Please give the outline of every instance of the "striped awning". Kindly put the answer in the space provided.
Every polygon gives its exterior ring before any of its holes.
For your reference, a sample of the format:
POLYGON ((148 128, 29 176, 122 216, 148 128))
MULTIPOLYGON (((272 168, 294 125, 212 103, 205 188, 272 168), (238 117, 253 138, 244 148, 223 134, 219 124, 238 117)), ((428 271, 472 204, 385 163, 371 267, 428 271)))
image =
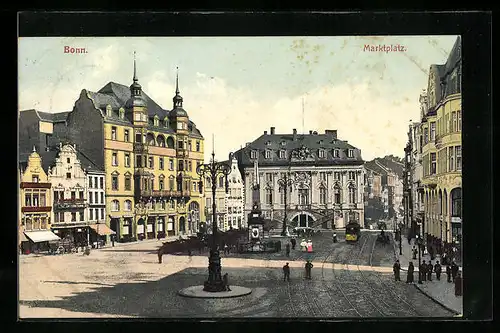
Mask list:
POLYGON ((100 225, 94 224, 90 224, 89 226, 94 230, 101 236, 108 235, 116 234, 116 232, 112 230, 105 224, 98 224, 100 225))
POLYGON ((33 231, 27 232, 25 231, 24 233, 29 239, 35 243, 50 241, 60 240, 60 237, 53 233, 53 232, 46 230, 42 230, 40 231, 33 231))

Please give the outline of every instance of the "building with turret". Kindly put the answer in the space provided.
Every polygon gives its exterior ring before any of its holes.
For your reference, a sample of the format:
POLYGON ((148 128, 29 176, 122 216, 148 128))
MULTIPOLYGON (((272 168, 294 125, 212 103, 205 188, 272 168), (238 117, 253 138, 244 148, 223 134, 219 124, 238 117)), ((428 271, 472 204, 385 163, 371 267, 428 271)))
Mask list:
POLYGON ((78 149, 100 169, 105 171, 105 191, 106 213, 105 222, 116 234, 118 242, 149 238, 159 238, 169 235, 187 234, 197 231, 200 221, 205 220, 203 194, 198 189, 197 183, 200 179, 196 172, 196 167, 204 162, 204 138, 183 107, 183 99, 180 94, 178 74, 176 80, 176 89, 171 110, 162 108, 143 91, 138 79, 136 61, 134 61, 132 84, 128 87, 111 81, 96 92, 85 89, 81 91, 72 111, 46 116, 50 121, 42 121, 39 111, 20 111, 20 118, 20 137, 28 136, 22 141, 42 145, 49 150, 60 141, 70 142, 77 145, 78 149), (40 130, 41 124, 46 127, 44 133, 40 130))

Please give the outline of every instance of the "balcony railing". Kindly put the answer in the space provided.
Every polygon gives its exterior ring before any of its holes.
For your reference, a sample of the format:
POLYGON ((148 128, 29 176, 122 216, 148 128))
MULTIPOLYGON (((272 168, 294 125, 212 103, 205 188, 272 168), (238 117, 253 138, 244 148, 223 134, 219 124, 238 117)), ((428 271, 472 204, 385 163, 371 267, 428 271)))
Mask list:
POLYGON ((141 197, 152 197, 156 198, 163 197, 190 197, 192 193, 188 190, 179 191, 175 190, 141 190, 140 193, 139 193, 141 197))
POLYGON ((21 188, 51 188, 52 183, 48 183, 30 182, 21 182, 20 185, 21 188))
POLYGON ((49 212, 53 209, 52 208, 51 206, 45 206, 33 207, 27 206, 29 207, 23 207, 21 208, 21 212, 25 213, 36 212, 49 212))
POLYGON ((148 151, 148 146, 146 144, 140 143, 134 143, 134 153, 147 153, 148 151))
POLYGON ((177 149, 176 152, 176 156, 182 158, 188 157, 189 153, 190 152, 186 149, 177 149))
POLYGON ((64 209, 65 208, 85 208, 87 204, 84 199, 75 198, 73 199, 60 199, 56 201, 54 201, 54 208, 64 209))

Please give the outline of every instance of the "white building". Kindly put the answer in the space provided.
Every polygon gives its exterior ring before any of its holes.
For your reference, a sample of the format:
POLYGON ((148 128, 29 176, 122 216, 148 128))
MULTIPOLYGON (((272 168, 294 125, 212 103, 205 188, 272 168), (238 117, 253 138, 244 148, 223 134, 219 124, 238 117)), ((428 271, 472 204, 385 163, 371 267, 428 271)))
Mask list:
POLYGON ((292 134, 275 134, 275 128, 271 127, 270 135, 265 130, 264 134, 235 153, 240 169, 244 176, 245 196, 245 216, 251 211, 255 198, 251 189, 257 184, 259 185, 261 210, 265 218, 276 220, 281 226, 285 212, 285 188, 282 183, 286 175, 289 183, 287 194, 287 221, 291 221, 291 226, 320 226, 324 228, 341 228, 351 221, 364 225, 364 185, 365 171, 360 150, 343 140, 337 139, 337 130, 326 130, 324 135, 311 131, 307 134, 300 134, 294 129, 292 134))
MULTIPOLYGON (((228 177, 228 191, 226 194, 225 177, 221 175, 217 178, 216 189, 216 216, 218 229, 225 232, 231 228, 240 228, 245 227, 244 202, 244 186, 240 171, 239 172, 237 159, 231 154, 229 160, 221 162, 230 165, 231 171, 228 177)), ((205 182, 205 194, 207 223, 211 225, 213 216, 212 209, 212 185, 210 177, 206 177, 205 182)))

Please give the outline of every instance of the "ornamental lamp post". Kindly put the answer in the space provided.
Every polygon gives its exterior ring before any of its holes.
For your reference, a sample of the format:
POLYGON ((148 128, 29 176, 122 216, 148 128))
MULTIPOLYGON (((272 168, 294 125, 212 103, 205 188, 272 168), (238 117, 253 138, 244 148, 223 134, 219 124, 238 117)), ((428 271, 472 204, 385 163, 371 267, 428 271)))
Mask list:
POLYGON ((284 217, 283 221, 282 228, 281 236, 287 236, 287 202, 288 190, 289 186, 292 186, 293 182, 291 178, 290 177, 289 172, 287 172, 282 179, 278 179, 278 184, 280 187, 284 192, 284 217))
POLYGON ((227 194, 229 190, 228 174, 229 175, 232 169, 228 164, 215 161, 215 153, 212 151, 212 158, 210 163, 199 165, 196 170, 201 179, 199 183, 199 189, 201 194, 203 191, 203 181, 205 177, 209 177, 211 181, 212 187, 212 241, 209 259, 209 275, 208 280, 205 281, 203 290, 209 292, 220 292, 226 290, 221 275, 221 261, 217 241, 217 231, 216 206, 216 198, 217 180, 220 175, 225 176, 225 189, 227 194))

